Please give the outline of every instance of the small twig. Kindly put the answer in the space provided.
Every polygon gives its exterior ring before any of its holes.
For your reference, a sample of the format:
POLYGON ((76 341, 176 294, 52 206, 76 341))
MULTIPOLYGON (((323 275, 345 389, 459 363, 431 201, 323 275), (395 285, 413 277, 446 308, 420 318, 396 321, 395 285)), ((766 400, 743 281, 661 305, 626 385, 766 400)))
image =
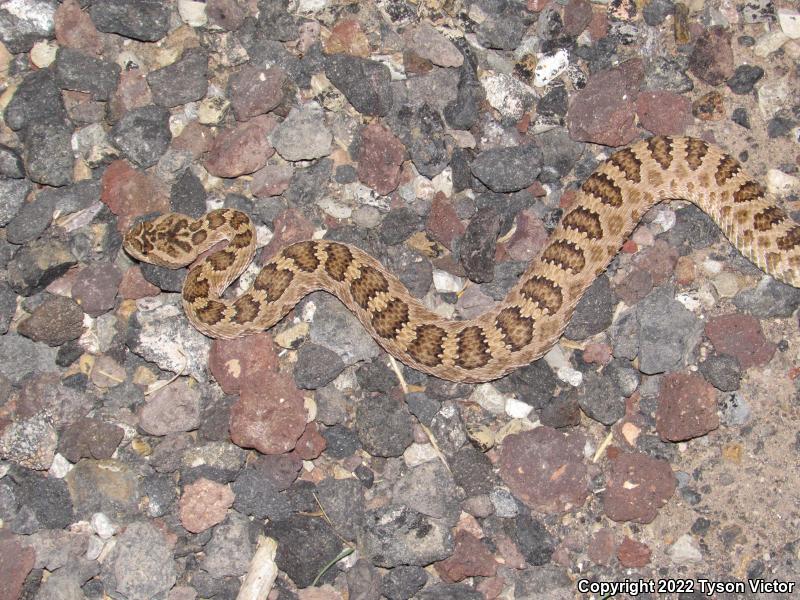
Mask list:
POLYGON ((188 365, 188 359, 184 353, 176 346, 176 351, 180 354, 183 359, 183 363, 177 373, 175 373, 173 377, 168 380, 157 382, 156 381, 152 390, 150 387, 144 392, 144 396, 148 396, 160 390, 174 382, 179 377, 184 373, 188 365))
POLYGON ((613 438, 613 432, 609 432, 608 434, 596 451, 591 462, 596 463, 600 458, 610 444, 613 438))
POLYGON ((311 492, 316 502, 320 509, 320 514, 314 516, 321 516, 327 523, 331 528, 335 535, 339 538, 341 542, 348 546, 352 548, 352 544, 345 539, 337 532, 320 501, 315 492, 311 492))
POLYGON ((243 583, 237 596, 237 600, 266 600, 273 586, 278 570, 275 560, 277 548, 277 543, 274 539, 261 536, 258 541, 258 545, 243 583))
POLYGON ((402 374, 402 372, 394 357, 391 355, 389 355, 390 364, 396 375, 399 381, 404 394, 408 394, 409 390, 408 386, 402 374))
POLYGON ((325 565, 315 578, 311 584, 311 588, 315 586, 320 578, 335 564, 339 561, 348 556, 354 552, 354 548, 348 546, 348 547, 342 550, 335 558, 325 565))

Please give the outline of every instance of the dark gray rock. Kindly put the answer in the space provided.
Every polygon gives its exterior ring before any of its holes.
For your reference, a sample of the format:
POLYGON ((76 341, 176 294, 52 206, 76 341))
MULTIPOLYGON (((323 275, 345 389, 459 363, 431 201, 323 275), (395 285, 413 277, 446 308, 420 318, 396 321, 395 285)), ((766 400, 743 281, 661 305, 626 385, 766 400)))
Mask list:
POLYGON ((299 34, 298 27, 294 17, 287 10, 286 2, 279 0, 259 0, 259 13, 258 24, 264 36, 269 39, 281 42, 288 42, 297 39, 299 34))
POLYGON ((342 543, 332 528, 321 519, 295 515, 287 519, 268 523, 265 529, 265 534, 279 542, 275 561, 279 569, 287 574, 298 587, 308 587, 327 564, 335 559, 342 549, 342 543))
POLYGON ((0 336, 0 356, 4 356, 4 360, 0 362, 0 374, 13 383, 18 383, 31 373, 44 373, 56 371, 55 360, 57 350, 46 345, 34 342, 18 334, 10 332, 0 336))
POLYGON ((355 425, 359 440, 367 452, 374 456, 389 457, 400 456, 413 441, 411 416, 405 403, 398 402, 390 397, 382 395, 359 402, 356 411, 355 425))
POLYGON ((421 219, 412 209, 405 207, 393 209, 384 217, 379 228, 379 236, 382 242, 387 245, 392 246, 396 245, 404 241, 420 228, 421 219))
POLYGON ((149 522, 138 521, 129 524, 117 538, 117 543, 102 564, 102 579, 105 585, 105 592, 120 597, 132 598, 136 597, 149 598, 166 595, 176 581, 176 564, 170 547, 164 534, 149 522), (131 573, 147 573, 147 577, 131 577, 131 573))
POLYGON ((700 338, 703 326, 697 317, 673 298, 673 291, 666 286, 655 289, 645 298, 637 304, 636 310, 639 327, 639 370, 646 374, 653 374, 680 369, 687 364, 700 338))
POLYGON ((474 77, 464 77, 463 70, 467 65, 462 66, 462 76, 458 86, 456 99, 446 105, 443 112, 447 124, 453 129, 468 130, 475 124, 479 116, 480 104, 485 96, 483 88, 474 77))
POLYGON ((31 202, 24 202, 17 214, 6 226, 6 236, 8 241, 15 244, 24 244, 39 237, 49 226, 52 220, 55 201, 52 195, 40 194, 31 202))
POLYGON ((751 125, 748 113, 746 109, 742 107, 737 107, 731 114, 731 120, 735 123, 746 129, 750 129, 751 125))
POLYGON ((464 494, 457 489, 453 476, 445 465, 437 460, 432 460, 413 467, 395 483, 392 494, 393 502, 409 508, 427 516, 442 520, 447 523, 454 525, 461 511, 460 502, 464 494))
POLYGON ((345 54, 335 54, 325 58, 325 73, 328 78, 345 96, 357 111, 365 115, 376 116, 383 116, 387 115, 393 103, 391 85, 391 77, 388 67, 375 61, 345 54))
POLYGON ((30 470, 16 467, 11 473, 11 480, 15 485, 14 494, 19 504, 27 508, 41 529, 62 529, 70 525, 74 519, 73 507, 67 486, 63 479, 51 478, 30 470))
POLYGON ((388 568, 404 565, 412 565, 423 566, 445 558, 453 552, 454 542, 450 526, 437 519, 431 518, 404 506, 391 505, 367 512, 365 524, 358 537, 358 546, 364 556, 375 565, 388 568))
POLYGON ((482 600, 485 596, 477 590, 463 583, 450 584, 444 583, 436 583, 421 591, 416 597, 420 600, 482 600))
POLYGON ((395 274, 408 289, 412 296, 419 298, 424 297, 432 285, 432 266, 429 260, 406 245, 396 245, 387 251, 387 257, 382 258, 382 262, 391 272, 395 274))
POLYGON ((170 199, 170 206, 171 210, 197 218, 203 215, 206 211, 206 200, 207 194, 199 178, 195 175, 191 169, 187 169, 171 188, 170 199))
POLYGON ((182 288, 183 282, 188 271, 188 268, 173 269, 162 267, 148 263, 140 263, 139 267, 145 280, 151 283, 166 292, 180 292, 182 288))
POLYGON ((674 0, 653 0, 643 7, 643 16, 646 23, 651 27, 655 27, 663 23, 667 16, 674 14, 674 0))
POLYGON ((74 159, 71 144, 73 129, 66 124, 66 121, 48 120, 29 123, 25 129, 23 137, 24 145, 23 159, 28 177, 34 182, 55 187, 67 185, 72 181, 74 159))
POLYGON ((308 342, 300 348, 294 371, 294 379, 297 386, 302 389, 315 389, 325 386, 338 376, 346 366, 337 353, 323 346, 308 342))
POLYGON ((530 186, 536 179, 540 172, 543 157, 541 149, 532 143, 523 145, 485 150, 476 156, 470 166, 472 173, 488 187, 497 192, 514 192, 530 186))
POLYGON ((158 0, 105 0, 101 2, 93 2, 90 8, 90 15, 95 26, 99 31, 118 34, 122 36, 145 42, 151 42, 158 41, 166 35, 169 29, 170 6, 158 0))
POLYGON ((459 250, 459 259, 465 270, 469 279, 477 283, 491 281, 494 276, 496 242, 500 229, 500 217, 493 208, 482 208, 471 219, 462 238, 459 250))
POLYGON ((19 179, 25 177, 24 165, 21 157, 17 151, 0 143, 0 177, 6 177, 15 179, 19 179))
POLYGON ((449 157, 444 123, 438 111, 426 103, 412 110, 408 107, 403 107, 398 115, 399 120, 403 123, 399 136, 407 148, 410 157, 418 172, 428 178, 432 178, 442 172, 449 162, 449 157))
POLYGON ((422 567, 401 565, 392 569, 382 577, 380 592, 390 600, 408 600, 420 591, 428 580, 428 574, 422 567))
POLYGON ((617 298, 612 289, 609 280, 605 275, 601 275, 592 284, 579 301, 564 334, 569 338, 575 340, 584 340, 607 329, 612 323, 614 310, 617 302, 617 298))
MULTIPOLYGON (((544 96, 537 101, 537 114, 547 116, 565 116, 568 108, 568 94, 564 85, 556 85, 549 90, 544 96)), ((545 164, 550 164, 545 160, 545 164)))
POLYGON ((760 67, 753 65, 739 65, 732 76, 727 80, 726 84, 734 94, 743 95, 752 92, 754 85, 764 76, 764 70, 760 67))
POLYGON ((619 390, 610 378, 601 376, 594 372, 584 373, 583 381, 581 385, 572 392, 584 413, 592 419, 608 426, 612 425, 625 415, 625 402, 619 390))
POLYGON ((54 65, 55 80, 57 85, 63 89, 89 93, 94 99, 105 101, 109 99, 116 90, 120 74, 120 67, 115 63, 96 58, 73 49, 64 47, 58 51, 54 65))
POLYGON ((0 178, 0 226, 4 227, 13 220, 25 203, 26 198, 32 187, 30 182, 26 179, 10 179, 0 178))
POLYGON ((448 463, 456 484, 463 488, 467 496, 475 496, 489 493, 497 483, 497 478, 494 474, 492 464, 485 454, 481 452, 468 443, 462 447, 453 455, 448 463))
POLYGON ((345 458, 353 455, 361 446, 358 436, 353 430, 343 425, 335 425, 322 431, 322 434, 328 444, 324 452, 333 458, 338 459, 345 458))
POLYGON ((543 133, 537 136, 537 141, 542 151, 542 170, 537 179, 543 183, 557 184, 574 168, 583 151, 584 145, 572 140, 566 130, 557 128, 543 133))
POLYGON ((357 532, 363 525, 365 513, 365 505, 362 485, 355 479, 337 479, 329 478, 320 482, 317 486, 317 496, 321 505, 335 530, 344 538, 351 541, 355 540, 357 532))
POLYGON ((68 341, 77 339, 83 332, 83 323, 84 313, 75 301, 69 298, 61 296, 52 296, 47 299, 34 310, 31 316, 19 323, 17 332, 37 342, 43 342, 51 346, 60 346, 68 341))
POLYGON ((477 3, 483 7, 487 17, 477 28, 477 39, 484 47, 501 50, 514 50, 521 42, 528 25, 522 5, 517 3, 490 0, 477 3))
POLYGON ((679 93, 684 93, 693 90, 693 80, 687 75, 688 65, 686 57, 680 56, 676 58, 670 58, 662 56, 658 56, 646 62, 646 66, 644 88, 648 90, 661 90, 679 93))
POLYGON ((37 41, 52 38, 54 30, 54 15, 59 3, 55 0, 40 0, 36 2, 17 3, 3 3, 7 6, 0 6, 0 39, 11 53, 16 54, 28 52, 37 41))
POLYGON ((728 392, 734 391, 739 389, 742 372, 741 368, 737 360, 730 356, 713 354, 698 365, 700 372, 709 383, 721 391, 728 392))
POLYGON ((11 321, 14 316, 16 309, 16 303, 17 295, 6 282, 0 282, 0 335, 5 334, 8 330, 11 321))
POLYGON ((48 69, 40 69, 31 72, 25 76, 5 110, 4 117, 10 128, 16 131, 22 130, 30 123, 35 123, 47 120, 63 122, 67 117, 60 90, 56 84, 52 71, 48 69))
POLYGON ((760 319, 769 318, 789 318, 800 305, 800 289, 770 278, 763 278, 755 288, 740 291, 733 299, 733 303, 740 309, 760 319))
POLYGON ((323 158, 316 161, 309 167, 296 170, 287 189, 283 194, 283 198, 291 205, 307 206, 314 204, 326 195, 334 163, 328 158, 323 158))
POLYGON ((27 296, 42 290, 53 281, 62 275, 71 267, 78 263, 65 243, 57 239, 51 239, 38 239, 24 246, 14 257, 8 266, 8 281, 12 288, 21 295, 27 296))
POLYGON ((177 62, 151 72, 147 76, 147 81, 152 93, 154 103, 168 108, 177 106, 201 99, 206 95, 208 84, 208 56, 204 49, 193 48, 185 51, 177 62))
POLYGON ((154 105, 150 105, 130 110, 110 131, 110 141, 128 158, 137 165, 144 168, 153 166, 168 148, 171 140, 171 134, 169 126, 169 111, 162 107, 154 105))
POLYGON ((541 522, 532 518, 529 514, 520 513, 513 520, 509 520, 504 523, 507 535, 515 542, 517 547, 529 564, 536 566, 544 565, 548 563, 555 549, 555 541, 541 522))

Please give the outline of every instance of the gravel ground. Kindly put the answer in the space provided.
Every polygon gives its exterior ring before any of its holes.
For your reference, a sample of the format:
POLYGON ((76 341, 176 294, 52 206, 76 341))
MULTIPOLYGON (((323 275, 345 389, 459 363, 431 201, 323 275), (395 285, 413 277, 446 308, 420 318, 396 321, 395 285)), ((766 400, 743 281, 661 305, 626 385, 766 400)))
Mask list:
POLYGON ((314 292, 271 331, 245 339, 212 342, 191 327, 181 312, 179 291, 185 273, 133 262, 121 249, 121 234, 140 216, 173 210, 195 216, 222 205, 247 212, 257 224, 261 264, 286 243, 314 237, 350 242, 381 258, 427 304, 442 315, 472 317, 503 297, 574 198, 576 187, 611 150, 652 134, 698 136, 725 147, 800 219, 800 16, 789 0, 615 0, 609 3, 580 0, 176 0, 0 0, 0 435, 0 599, 235 599, 262 535, 276 539, 278 575, 269 599, 455 599, 608 597, 626 579, 642 583, 640 598, 787 597, 800 569, 800 335, 797 328, 800 291, 775 282, 743 259, 702 212, 681 201, 651 209, 609 268, 590 288, 560 342, 543 359, 487 385, 454 384, 396 367, 335 298, 314 292), (758 579, 779 582, 774 596, 747 586, 758 579))

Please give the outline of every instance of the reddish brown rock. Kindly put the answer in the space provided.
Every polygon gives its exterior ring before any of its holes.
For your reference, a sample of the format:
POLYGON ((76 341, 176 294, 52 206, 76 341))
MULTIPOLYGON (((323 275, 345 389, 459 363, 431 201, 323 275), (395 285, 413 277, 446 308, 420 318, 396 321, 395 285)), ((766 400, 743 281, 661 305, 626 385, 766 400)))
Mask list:
POLYGON ((532 211, 528 209, 519 213, 516 220, 516 228, 514 233, 505 245, 506 252, 514 261, 528 261, 537 256, 544 247, 549 237, 548 233, 541 219, 532 211))
POLYGON ((196 481, 185 486, 179 502, 179 512, 181 523, 186 530, 193 533, 200 533, 223 521, 226 517, 227 511, 234 502, 235 495, 228 485, 221 484, 201 477, 196 481))
POLYGON ((3 584, 0 588, 0 600, 17 600, 21 597, 23 584, 35 563, 35 553, 32 547, 21 545, 14 536, 0 538, 0 580, 3 584))
POLYGON ((656 428, 662 440, 677 442, 699 437, 717 428, 719 424, 717 413, 716 390, 700 376, 693 374, 671 373, 664 376, 661 383, 658 407, 656 413, 656 428))
POLYGON ((263 248, 261 255, 262 262, 265 262, 275 254, 278 250, 286 245, 305 240, 311 239, 314 231, 314 227, 312 223, 306 219, 302 213, 293 209, 288 209, 274 220, 274 233, 273 237, 267 245, 263 248))
POLYGON ((123 273, 118 292, 121 299, 131 299, 135 300, 140 298, 156 296, 161 292, 160 288, 145 280, 138 265, 134 265, 129 268, 123 273))
POLYGON ((366 58, 370 56, 371 52, 369 41, 362 28, 360 23, 356 20, 351 18, 346 18, 338 21, 331 30, 330 36, 324 41, 323 46, 325 53, 330 54, 336 54, 343 53, 366 58))
POLYGON ((433 238, 449 249, 452 249, 452 244, 454 239, 464 234, 465 228, 464 224, 459 219, 452 201, 441 192, 437 192, 433 199, 426 223, 426 228, 433 238))
POLYGON ((589 543, 587 550, 588 557, 593 563, 601 565, 609 565, 615 553, 616 545, 613 530, 605 528, 596 532, 589 543))
POLYGON ((626 536, 620 545, 617 551, 617 556, 623 567, 630 568, 640 568, 649 564, 651 557, 651 550, 646 544, 636 541, 626 536))
POLYGON ((699 119, 706 121, 717 121, 721 120, 726 116, 723 96, 718 92, 712 91, 695 100, 692 106, 692 114, 699 119))
POLYGON ((205 167, 212 175, 225 178, 232 178, 252 173, 265 166, 268 159, 275 151, 269 141, 268 136, 277 124, 277 120, 271 115, 261 115, 243 123, 239 124, 218 134, 205 162, 205 167))
POLYGON ((236 394, 246 387, 250 387, 255 391, 262 388, 265 371, 277 371, 278 365, 278 359, 273 346, 272 337, 266 332, 256 334, 242 338, 228 339, 216 339, 212 342, 208 359, 209 370, 214 378, 226 394, 236 394))
POLYGON ((213 144, 214 138, 214 132, 212 128, 195 121, 188 123, 181 133, 177 137, 173 139, 172 147, 177 150, 184 150, 190 152, 195 160, 209 151, 213 144))
POLYGON ((709 29, 703 33, 696 42, 689 61, 689 69, 691 73, 706 83, 713 86, 720 85, 732 76, 734 71, 734 58, 731 43, 731 33, 724 28, 716 26, 709 29))
POLYGON ((320 456, 327 446, 327 441, 321 434, 316 423, 312 421, 308 423, 304 432, 298 440, 293 453, 303 460, 312 460, 320 456))
POLYGON ((680 135, 685 133, 687 127, 693 123, 692 110, 692 105, 688 98, 673 92, 660 91, 646 91, 639 94, 636 103, 636 109, 641 125, 646 129, 656 135, 680 135))
POLYGON ((727 354, 736 358, 743 370, 751 367, 764 365, 771 359, 777 347, 764 337, 759 321, 753 316, 734 313, 715 317, 709 320, 705 328, 705 332, 719 354, 727 354))
POLYGON ((102 53, 103 45, 101 37, 88 13, 83 11, 78 0, 64 0, 59 6, 54 15, 54 22, 56 38, 60 46, 77 49, 97 57, 102 53))
POLYGON ((450 40, 428 22, 423 22, 416 26, 406 31, 404 36, 408 45, 416 55, 438 66, 445 67, 460 67, 463 63, 464 59, 462 54, 450 40))
POLYGON ((138 68, 129 70, 122 70, 116 90, 109 102, 109 116, 111 121, 115 122, 122 118, 126 113, 133 109, 138 108, 152 104, 152 95, 143 70, 138 68))
POLYGON ((407 75, 421 75, 430 72, 433 68, 433 63, 430 61, 421 57, 417 53, 412 50, 405 50, 403 53, 403 63, 404 69, 407 75))
POLYGON ((456 534, 453 554, 446 559, 435 564, 436 571, 445 582, 454 583, 473 576, 490 577, 496 575, 497 565, 493 555, 482 541, 469 532, 460 529, 456 534))
POLYGON ((591 40, 596 41, 602 39, 608 34, 609 26, 607 11, 600 10, 598 11, 594 11, 592 18, 588 26, 588 30, 591 40))
POLYGON ((209 22, 227 31, 235 31, 239 29, 243 23, 247 15, 243 7, 235 0, 209 0, 206 4, 206 12, 209 22))
POLYGON ((149 175, 135 169, 125 160, 116 160, 109 165, 104 172, 101 185, 101 201, 108 206, 112 213, 119 217, 117 227, 119 231, 127 231, 134 217, 149 213, 160 213, 169 211, 169 197, 149 175))
POLYGON ((674 493, 676 486, 676 480, 667 461, 642 454, 621 452, 610 461, 606 479, 606 488, 604 494, 604 513, 611 519, 618 522, 631 521, 643 524, 652 522, 658 511, 674 493))
POLYGON ((51 346, 59 346, 68 341, 78 339, 83 334, 83 325, 84 313, 74 300, 61 296, 51 296, 36 308, 31 315, 20 322, 17 327, 18 333, 36 341, 45 343, 51 346))
POLYGON ((200 424, 202 399, 199 387, 189 378, 184 377, 178 379, 155 392, 142 407, 139 412, 139 426, 150 435, 162 436, 172 433, 191 431, 198 428, 200 424))
POLYGON ((579 36, 591 22, 593 13, 591 3, 587 0, 569 0, 564 9, 564 15, 563 20, 565 33, 570 36, 579 36))
POLYGON ((249 186, 251 193, 255 196, 261 198, 278 196, 284 192, 288 187, 294 173, 294 168, 288 164, 268 164, 254 174, 249 186))
POLYGON ((583 352, 583 360, 589 364, 595 364, 606 365, 613 359, 612 349, 610 345, 603 343, 588 343, 583 352))
POLYGON ((283 100, 288 78, 287 74, 281 68, 273 67, 266 69, 254 66, 247 66, 229 78, 229 94, 233 110, 238 121, 245 121, 253 117, 267 113, 280 105, 283 100))
POLYGON ((637 129, 634 123, 635 117, 635 104, 640 83, 643 76, 643 65, 641 59, 632 59, 618 67, 601 71, 591 76, 585 88, 576 93, 569 108, 567 119, 570 136, 576 140, 611 146, 618 146, 630 143, 637 136, 637 129))
POLYGON ((116 265, 106 262, 97 262, 88 265, 78 273, 72 286, 71 292, 74 300, 80 305, 83 311, 93 317, 97 317, 109 311, 114 307, 119 286, 122 280, 122 274, 116 265))
POLYGON ((115 425, 98 419, 86 418, 81 418, 69 426, 62 434, 59 440, 59 452, 71 462, 76 464, 81 458, 102 459, 110 459, 124 436, 124 429, 115 425))
POLYGON ((653 287, 653 280, 651 274, 647 271, 643 269, 634 269, 631 273, 615 284, 614 289, 617 296, 630 306, 634 305, 648 295, 653 287))
POLYGON ((658 286, 667 281, 673 273, 679 257, 679 252, 676 248, 661 240, 657 240, 654 245, 639 252, 635 257, 634 262, 639 268, 647 271, 650 275, 652 279, 653 285, 658 286))
POLYGON ((268 371, 264 376, 260 391, 255 391, 248 388, 243 389, 240 398, 231 408, 230 425, 231 441, 243 448, 254 448, 265 454, 281 454, 292 450, 305 429, 306 417, 302 393, 295 386, 291 378, 281 374, 268 371))
POLYGON ((588 493, 587 488, 588 480, 586 466, 583 461, 584 436, 579 433, 564 434, 549 427, 543 426, 535 429, 508 436, 504 440, 498 465, 501 477, 513 494, 531 508, 548 513, 564 512, 584 503, 588 493))
POLYGON ((405 148, 402 142, 386 127, 377 122, 373 122, 362 131, 362 137, 358 160, 357 174, 360 181, 381 195, 386 195, 393 191, 398 186, 400 179, 400 168, 405 158, 405 148))

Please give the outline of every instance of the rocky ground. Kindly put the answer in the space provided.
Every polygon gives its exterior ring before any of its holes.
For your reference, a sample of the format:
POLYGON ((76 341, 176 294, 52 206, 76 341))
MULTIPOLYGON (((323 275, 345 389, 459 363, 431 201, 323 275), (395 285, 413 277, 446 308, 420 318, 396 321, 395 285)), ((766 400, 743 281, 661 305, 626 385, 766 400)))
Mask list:
MULTIPOLYGON (((737 253, 703 212, 682 202, 653 208, 581 303, 562 340, 543 359, 488 385, 452 384, 394 365, 337 299, 313 293, 270 332, 234 341, 209 341, 185 321, 178 296, 184 273, 136 263, 121 250, 121 235, 139 216, 173 210, 196 216, 221 205, 246 211, 258 226, 260 263, 286 243, 317 236, 356 244, 380 258, 425 302, 442 315, 472 317, 503 297, 573 200, 576 187, 611 150, 651 134, 692 134, 726 147, 799 217, 800 17, 789 0, 615 0, 609 3, 580 0, 206 0, 8 0, 0 2, 0 145, 0 581, 0 599, 235 598, 263 534, 277 540, 278 575, 270 599, 455 599, 603 597, 609 590, 580 594, 579 581, 681 580, 668 590, 637 596, 701 598, 700 581, 795 580, 800 572, 800 376, 799 291, 767 278, 737 253)), ((716 597, 778 597, 747 592, 716 597)))

